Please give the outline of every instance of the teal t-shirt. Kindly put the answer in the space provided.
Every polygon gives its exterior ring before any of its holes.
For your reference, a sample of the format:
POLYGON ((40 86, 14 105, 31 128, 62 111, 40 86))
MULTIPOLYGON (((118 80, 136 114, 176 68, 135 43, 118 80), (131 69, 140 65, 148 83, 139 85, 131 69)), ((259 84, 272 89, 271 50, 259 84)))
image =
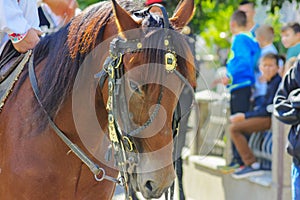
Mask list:
POLYGON ((300 52, 300 43, 297 44, 291 47, 287 50, 286 59, 287 60, 288 60, 293 57, 297 57, 300 52))

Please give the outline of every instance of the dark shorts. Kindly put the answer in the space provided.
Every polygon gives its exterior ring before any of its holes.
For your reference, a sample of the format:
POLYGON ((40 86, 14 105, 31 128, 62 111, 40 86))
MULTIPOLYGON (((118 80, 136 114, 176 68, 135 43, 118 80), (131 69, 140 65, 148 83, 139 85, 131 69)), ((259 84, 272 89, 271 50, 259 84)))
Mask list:
POLYGON ((235 90, 231 92, 231 96, 230 103, 231 114, 234 114, 238 112, 242 112, 244 113, 250 110, 251 102, 250 100, 252 92, 251 91, 251 86, 247 86, 247 87, 240 88, 235 90))

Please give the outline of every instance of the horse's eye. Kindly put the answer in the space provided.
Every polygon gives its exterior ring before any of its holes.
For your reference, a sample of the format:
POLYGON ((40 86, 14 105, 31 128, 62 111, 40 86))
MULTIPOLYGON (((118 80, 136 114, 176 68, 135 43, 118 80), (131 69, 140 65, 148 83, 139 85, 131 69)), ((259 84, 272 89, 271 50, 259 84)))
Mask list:
POLYGON ((130 87, 133 91, 141 94, 141 90, 138 84, 139 83, 137 83, 134 81, 130 80, 129 83, 130 87))

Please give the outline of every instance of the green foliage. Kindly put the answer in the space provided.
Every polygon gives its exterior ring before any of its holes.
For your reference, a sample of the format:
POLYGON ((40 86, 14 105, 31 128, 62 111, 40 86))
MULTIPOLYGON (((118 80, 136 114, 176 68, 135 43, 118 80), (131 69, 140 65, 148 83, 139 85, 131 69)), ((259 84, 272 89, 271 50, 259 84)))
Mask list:
POLYGON ((230 0, 225 1, 223 0, 217 0, 213 1, 209 0, 195 0, 196 12, 190 26, 191 26, 194 33, 199 34, 203 37, 207 44, 212 50, 216 46, 219 48, 229 48, 230 44, 230 35, 229 24, 230 18, 233 12, 237 6, 238 2, 230 0))
MULTIPOLYGON (((196 11, 194 17, 189 25, 191 27, 193 34, 198 34, 203 37, 207 44, 210 49, 214 49, 214 47, 223 48, 229 48, 230 44, 230 35, 229 25, 230 17, 235 9, 236 9, 240 1, 232 0, 194 0, 196 11)), ((284 2, 284 0, 261 0, 262 4, 271 4, 269 15, 265 22, 273 26, 275 33, 275 43, 281 53, 286 50, 282 47, 280 40, 280 32, 281 24, 279 20, 279 10, 284 2)), ((174 10, 179 2, 179 0, 173 1, 167 0, 167 9, 171 17, 174 10)), ((82 10, 89 5, 104 0, 78 0, 79 5, 82 10)), ((135 0, 138 1, 147 1, 145 0, 135 0)), ((296 2, 300 2, 300 0, 296 0, 296 2)), ((287 1, 292 2, 292 0, 287 1)))
MULTIPOLYGON (((209 48, 213 51, 216 45, 219 48, 229 48, 230 44, 230 35, 229 24, 230 18, 233 12, 238 6, 238 5, 241 0, 238 1, 234 0, 195 0, 196 12, 194 17, 190 25, 194 33, 198 34, 203 37, 207 44, 209 48), (228 36, 225 38, 220 38, 220 33, 223 36, 228 36)), ((268 14, 268 18, 258 23, 266 23, 271 24, 275 31, 275 38, 274 42, 278 49, 280 53, 284 53, 286 50, 282 45, 280 39, 280 30, 281 28, 280 15, 279 11, 285 1, 286 0, 254 0, 253 3, 260 2, 264 5, 270 5, 270 9, 268 14)), ((294 0, 299 3, 300 3, 300 0, 294 0)), ((289 2, 293 2, 293 0, 288 0, 289 2)))
POLYGON ((99 2, 99 0, 77 0, 78 3, 80 8, 83 9, 87 7, 89 5, 99 2))
POLYGON ((213 47, 211 46, 216 45, 222 48, 227 48, 230 44, 228 40, 228 36, 230 35, 229 29, 229 25, 230 17, 234 10, 233 6, 231 6, 219 5, 218 9, 215 2, 213 2, 207 1, 202 3, 203 12, 208 14, 206 16, 207 20, 201 22, 201 26, 199 28, 200 34, 207 42, 208 46, 213 47))

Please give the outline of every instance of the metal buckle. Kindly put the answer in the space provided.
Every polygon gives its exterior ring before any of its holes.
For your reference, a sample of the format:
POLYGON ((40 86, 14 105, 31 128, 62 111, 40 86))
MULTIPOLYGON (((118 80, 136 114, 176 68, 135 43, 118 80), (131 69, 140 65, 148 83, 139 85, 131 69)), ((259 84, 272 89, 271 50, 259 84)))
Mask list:
POLYGON ((133 149, 134 145, 133 147, 133 142, 128 138, 130 137, 124 136, 123 137, 123 142, 125 142, 126 149, 130 152, 132 152, 134 148, 133 149))

